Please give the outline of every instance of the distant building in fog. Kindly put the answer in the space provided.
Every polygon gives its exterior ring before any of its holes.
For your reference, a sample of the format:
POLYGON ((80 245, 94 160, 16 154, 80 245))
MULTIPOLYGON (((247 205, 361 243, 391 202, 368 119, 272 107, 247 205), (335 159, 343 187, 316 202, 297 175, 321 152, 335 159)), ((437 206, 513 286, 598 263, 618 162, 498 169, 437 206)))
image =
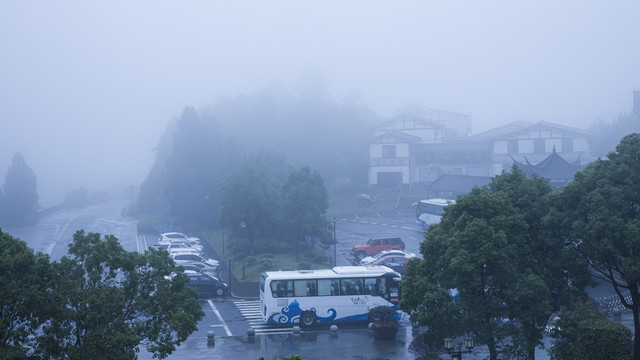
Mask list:
POLYGON ((534 123, 519 121, 475 135, 470 135, 471 121, 469 116, 445 111, 434 110, 425 116, 402 115, 382 124, 375 132, 373 141, 370 146, 370 162, 369 183, 371 187, 382 188, 402 188, 441 194, 449 192, 453 199, 458 191, 453 187, 449 190, 442 188, 443 181, 436 182, 438 189, 429 188, 443 175, 472 176, 475 178, 463 179, 449 178, 462 183, 472 180, 483 186, 487 179, 510 169, 513 164, 539 164, 554 153, 568 164, 584 164, 591 161, 589 142, 589 134, 586 130, 545 122, 534 123))
POLYGON ((640 90, 634 90, 633 95, 633 113, 636 114, 640 114, 640 90))

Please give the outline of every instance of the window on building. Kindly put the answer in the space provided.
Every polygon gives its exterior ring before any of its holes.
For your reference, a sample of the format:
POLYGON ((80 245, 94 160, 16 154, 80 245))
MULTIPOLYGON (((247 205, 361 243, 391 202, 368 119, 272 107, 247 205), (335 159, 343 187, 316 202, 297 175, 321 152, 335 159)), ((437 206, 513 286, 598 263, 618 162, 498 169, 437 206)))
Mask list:
POLYGON ((494 144, 494 154, 507 154, 507 141, 495 141, 494 144))
POLYGON ((383 145, 382 148, 382 157, 385 158, 395 158, 396 156, 396 145, 383 145))
POLYGON ((534 147, 533 140, 518 140, 518 153, 524 154, 529 153, 533 153, 534 151, 534 147))

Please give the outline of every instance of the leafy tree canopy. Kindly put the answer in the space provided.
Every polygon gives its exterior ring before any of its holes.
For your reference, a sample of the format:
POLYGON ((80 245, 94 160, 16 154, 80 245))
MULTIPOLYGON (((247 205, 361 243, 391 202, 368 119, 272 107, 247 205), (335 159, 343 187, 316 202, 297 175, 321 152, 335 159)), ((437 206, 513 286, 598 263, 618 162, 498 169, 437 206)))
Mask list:
POLYGON ((188 279, 184 272, 178 271, 166 251, 149 250, 143 254, 125 251, 116 238, 110 235, 101 239, 100 234, 77 231, 69 247, 69 256, 62 257, 59 262, 49 263, 47 256, 33 253, 24 243, 0 232, 0 269, 3 275, 0 281, 3 290, 0 294, 0 354, 32 355, 46 359, 133 359, 137 357, 137 347, 142 345, 157 358, 165 358, 196 329, 196 323, 205 316, 197 299, 197 290, 186 286, 188 279))
POLYGON ((33 250, 28 247, 26 243, 0 230, 0 283, 0 333, 0 354, 11 354, 7 357, 19 358, 26 356, 30 345, 27 340, 36 333, 37 329, 44 319, 40 305, 47 300, 44 296, 48 278, 49 262, 48 256, 41 253, 34 254, 33 250))
POLYGON ((624 137, 614 152, 609 153, 606 159, 600 159, 588 165, 583 171, 576 173, 574 180, 562 189, 557 195, 555 214, 558 226, 564 234, 564 240, 578 250, 594 269, 597 277, 612 284, 623 305, 633 311, 635 332, 634 351, 634 359, 640 359, 640 226, 640 134, 634 133, 624 137))
POLYGON ((280 191, 291 170, 291 166, 286 163, 284 155, 275 152, 264 151, 253 153, 246 157, 240 166, 230 174, 222 185, 221 212, 220 221, 222 225, 231 230, 238 233, 249 242, 249 250, 253 252, 253 241, 256 236, 269 237, 278 232, 278 216, 277 211, 279 207, 280 191))
POLYGON ((280 219, 286 227, 288 235, 287 237, 292 240, 297 253, 297 247, 300 241, 313 237, 320 237, 326 235, 328 224, 325 215, 328 205, 328 196, 324 181, 320 174, 316 171, 312 171, 308 166, 306 166, 291 172, 287 181, 282 187, 282 191, 280 211, 280 219))
POLYGON ((456 203, 447 207, 440 223, 430 227, 420 248, 423 259, 410 261, 402 281, 403 297, 400 304, 401 308, 411 314, 412 320, 427 325, 429 329, 424 335, 424 342, 433 350, 441 347, 443 338, 473 334, 477 344, 487 344, 491 359, 497 359, 499 355, 510 358, 533 358, 541 340, 546 321, 568 296, 573 291, 566 279, 584 279, 584 267, 570 267, 563 263, 572 260, 562 250, 562 242, 558 244, 546 239, 542 217, 548 212, 551 189, 542 178, 529 179, 515 167, 511 172, 495 177, 489 186, 474 189, 468 194, 459 197, 456 203))
POLYGON ((553 325, 551 335, 555 340, 549 352, 552 360, 570 359, 591 360, 609 359, 616 360, 627 360, 631 358, 632 350, 632 334, 629 328, 624 325, 607 320, 603 313, 591 309, 585 305, 582 305, 571 311, 566 310, 559 313, 559 318, 553 325))

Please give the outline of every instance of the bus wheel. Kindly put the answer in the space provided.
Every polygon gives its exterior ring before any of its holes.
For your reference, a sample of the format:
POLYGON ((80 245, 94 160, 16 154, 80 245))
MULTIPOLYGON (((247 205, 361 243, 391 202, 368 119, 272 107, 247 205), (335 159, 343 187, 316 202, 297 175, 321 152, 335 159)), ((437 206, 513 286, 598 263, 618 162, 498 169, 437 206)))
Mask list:
POLYGON ((307 312, 303 312, 300 317, 300 321, 301 325, 305 327, 309 327, 315 324, 316 320, 316 317, 314 312, 308 311, 307 312))

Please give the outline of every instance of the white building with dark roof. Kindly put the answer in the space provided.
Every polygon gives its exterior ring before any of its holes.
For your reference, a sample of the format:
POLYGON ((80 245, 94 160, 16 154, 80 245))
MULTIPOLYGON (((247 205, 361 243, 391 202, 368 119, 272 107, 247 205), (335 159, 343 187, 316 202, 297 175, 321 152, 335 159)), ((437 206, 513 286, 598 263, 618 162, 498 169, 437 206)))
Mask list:
MULTIPOLYGON (((515 164, 536 164, 541 163, 554 153, 569 164, 577 164, 581 166, 592 160, 589 147, 590 135, 586 130, 547 122, 534 123, 519 121, 474 135, 470 135, 471 123, 470 116, 449 112, 432 110, 428 116, 401 115, 381 125, 376 131, 370 147, 370 161, 369 186, 380 188, 406 188, 429 191, 429 186, 444 175, 471 176, 489 178, 509 169, 515 164)), ((441 193, 447 189, 439 189, 441 193)))

